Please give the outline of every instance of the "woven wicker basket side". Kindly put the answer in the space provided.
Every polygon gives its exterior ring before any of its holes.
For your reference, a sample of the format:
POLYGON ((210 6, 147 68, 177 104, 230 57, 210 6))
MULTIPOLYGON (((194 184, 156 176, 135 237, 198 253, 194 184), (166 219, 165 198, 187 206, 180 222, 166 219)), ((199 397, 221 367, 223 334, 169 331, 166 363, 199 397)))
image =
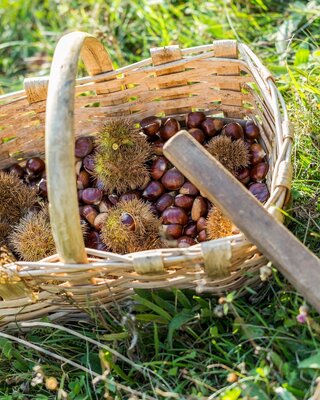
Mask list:
POLYGON ((185 249, 162 249, 123 255, 84 249, 78 213, 73 162, 74 156, 74 136, 94 135, 106 120, 127 114, 135 121, 153 114, 168 115, 181 119, 192 109, 201 109, 208 114, 225 118, 253 118, 260 127, 262 134, 262 143, 268 155, 270 170, 267 181, 271 195, 265 207, 278 218, 290 189, 291 177, 290 157, 293 139, 284 102, 274 83, 271 75, 247 46, 231 41, 217 41, 210 45, 181 50, 177 46, 151 50, 151 58, 114 71, 109 57, 94 38, 86 34, 75 32, 62 38, 56 49, 50 79, 27 80, 24 91, 0 97, 0 139, 8 138, 0 147, 0 167, 8 167, 17 160, 21 162, 28 157, 44 153, 44 126, 46 113, 46 150, 52 225, 59 255, 35 263, 16 262, 1 269, 5 284, 15 281, 23 282, 30 295, 7 302, 0 302, 0 312, 4 323, 17 320, 27 320, 62 311, 101 305, 131 293, 132 288, 190 288, 217 293, 238 289, 259 280, 257 272, 268 261, 241 234, 201 244, 185 249), (75 80, 78 58, 81 52, 91 76, 75 80), (66 193, 68 193, 68 204, 62 208, 66 193))

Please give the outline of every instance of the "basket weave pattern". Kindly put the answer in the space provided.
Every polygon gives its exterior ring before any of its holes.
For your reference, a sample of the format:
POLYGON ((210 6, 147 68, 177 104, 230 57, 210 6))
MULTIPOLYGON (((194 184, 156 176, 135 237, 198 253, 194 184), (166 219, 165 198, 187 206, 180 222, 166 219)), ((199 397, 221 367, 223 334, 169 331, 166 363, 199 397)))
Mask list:
POLYGON ((46 155, 49 192, 51 223, 58 254, 37 262, 15 262, 0 268, 0 308, 1 324, 6 324, 35 319, 48 315, 53 319, 66 316, 72 311, 120 300, 132 292, 132 288, 193 288, 218 294, 252 284, 259 280, 259 269, 267 263, 266 258, 241 234, 196 245, 189 248, 151 250, 133 254, 121 255, 84 248, 79 221, 74 170, 74 136, 94 135, 108 119, 128 115, 136 122, 149 115, 173 116, 179 120, 192 110, 201 110, 207 114, 225 118, 252 118, 260 127, 262 142, 268 156, 270 171, 266 179, 271 195, 265 206, 280 221, 282 215, 278 210, 284 206, 290 190, 291 178, 290 158, 293 140, 285 105, 270 73, 247 46, 233 41, 216 41, 212 44, 182 50, 177 46, 151 49, 151 58, 113 71, 109 55, 96 39, 84 33, 76 32, 63 36, 56 48, 50 78, 25 79, 25 90, 0 97, 0 169, 34 156, 46 155), (79 53, 90 76, 75 80, 79 53), (52 169, 62 150, 68 155, 64 171, 52 169), (59 195, 67 189, 68 197, 64 209, 57 212, 59 195))

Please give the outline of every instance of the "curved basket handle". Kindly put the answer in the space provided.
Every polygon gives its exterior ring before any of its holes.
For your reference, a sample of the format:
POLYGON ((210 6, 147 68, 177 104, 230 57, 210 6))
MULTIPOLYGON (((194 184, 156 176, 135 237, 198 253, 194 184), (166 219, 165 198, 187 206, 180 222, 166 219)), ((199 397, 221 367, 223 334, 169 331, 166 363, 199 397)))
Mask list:
POLYGON ((61 260, 66 263, 86 263, 87 259, 80 222, 75 172, 74 167, 75 154, 74 147, 74 110, 75 80, 80 52, 85 59, 88 70, 92 74, 100 72, 101 67, 105 67, 105 61, 109 56, 100 42, 89 34, 81 32, 73 32, 62 37, 56 47, 51 68, 48 89, 46 112, 46 124, 45 147, 47 172, 49 207, 51 226, 58 254, 61 260))

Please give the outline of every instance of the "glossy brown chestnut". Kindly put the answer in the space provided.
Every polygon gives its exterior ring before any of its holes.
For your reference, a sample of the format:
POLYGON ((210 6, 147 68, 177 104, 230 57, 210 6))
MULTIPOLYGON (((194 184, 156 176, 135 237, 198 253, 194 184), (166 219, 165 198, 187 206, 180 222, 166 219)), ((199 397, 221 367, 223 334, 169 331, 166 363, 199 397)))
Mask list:
POLYGON ((82 190, 89 187, 90 183, 90 175, 87 171, 83 170, 82 170, 77 177, 77 188, 80 190, 82 190))
POLYGON ((216 135, 222 130, 223 126, 223 121, 216 119, 215 119, 208 117, 202 122, 201 127, 201 128, 208 137, 212 137, 216 135))
POLYGON ((207 235, 206 230, 201 230, 203 231, 200 231, 197 238, 198 242, 203 242, 207 240, 207 235))
POLYGON ((94 164, 94 160, 93 155, 87 155, 83 160, 83 166, 86 171, 91 175, 93 174, 95 165, 94 164))
POLYGON ((33 175, 37 175, 41 173, 45 168, 45 164, 43 160, 42 159, 38 157, 33 157, 35 158, 30 158, 26 163, 26 169, 27 173, 33 175))
POLYGON ((75 156, 79 158, 83 158, 91 153, 93 149, 93 139, 90 137, 81 137, 77 139, 75 143, 75 156))
POLYGON ((183 236, 178 239, 178 247, 180 248, 189 247, 196 244, 195 240, 188 236, 183 236))
POLYGON ((260 137, 260 132, 259 128, 254 122, 250 120, 251 121, 247 121, 245 127, 245 137, 249 139, 250 140, 254 140, 260 137))
POLYGON ((97 217, 98 213, 96 209, 90 205, 87 205, 80 208, 80 214, 92 225, 94 225, 95 218, 97 217))
POLYGON ((151 175, 153 179, 158 180, 161 178, 167 169, 169 164, 168 160, 165 157, 161 156, 156 158, 155 159, 152 164, 151 169, 151 175))
POLYGON ((183 228, 181 225, 177 224, 171 224, 167 225, 163 225, 163 229, 165 237, 169 239, 178 239, 182 234, 183 228))
POLYGON ((128 213, 123 213, 120 219, 122 224, 127 227, 129 231, 135 231, 136 229, 136 225, 133 217, 128 213))
POLYGON ((171 195, 167 193, 165 193, 156 201, 155 206, 158 212, 162 213, 163 211, 174 204, 174 197, 171 195))
POLYGON ((151 181, 147 186, 143 192, 142 195, 143 198, 148 200, 150 201, 154 201, 156 200, 164 193, 165 189, 163 185, 158 181, 151 181))
POLYGON ((186 225, 188 221, 188 216, 186 212, 186 211, 181 208, 177 207, 170 207, 165 210, 162 215, 164 225, 165 224, 173 224, 186 225))
POLYGON ((187 210, 191 210, 193 204, 194 198, 188 195, 179 194, 175 197, 175 201, 174 202, 175 206, 180 207, 187 210))
POLYGON ((156 207, 155 203, 150 203, 149 206, 149 208, 152 214, 158 217, 159 217, 159 213, 156 207))
POLYGON ((238 123, 234 122, 228 124, 224 127, 222 132, 233 140, 242 139, 244 139, 244 134, 242 126, 238 123))
POLYGON ((199 190, 191 183, 192 182, 186 181, 182 186, 180 189, 179 193, 188 195, 195 196, 199 194, 199 190))
POLYGON ((200 127, 202 123, 206 118, 205 114, 202 112, 190 112, 186 117, 186 124, 189 129, 192 128, 196 128, 200 127))
POLYGON ((205 135, 203 131, 201 129, 197 128, 192 128, 188 131, 191 135, 191 136, 195 138, 200 144, 203 144, 205 140, 205 135))
POLYGON ((164 142, 160 141, 162 140, 157 140, 156 142, 152 143, 151 148, 152 148, 152 152, 156 155, 161 156, 163 155, 163 150, 164 142))
POLYGON ((100 231, 104 224, 105 224, 106 218, 107 220, 108 214, 106 213, 101 213, 97 215, 94 221, 94 228, 99 231, 100 231))
POLYGON ((103 196, 103 192, 100 190, 96 188, 87 188, 83 190, 82 195, 82 200, 85 204, 92 205, 98 205, 101 201, 103 196))
POLYGON ((9 170, 9 173, 13 174, 19 177, 19 178, 23 178, 25 174, 25 170, 18 164, 15 164, 11 166, 9 170))
POLYGON ((138 191, 132 191, 125 193, 120 196, 119 201, 131 201, 135 199, 140 199, 141 197, 141 193, 138 191))
POLYGON ((258 182, 264 180, 268 172, 269 168, 269 167, 268 163, 262 162, 253 166, 250 173, 251 179, 258 182))
POLYGON ((108 199, 112 205, 116 205, 119 201, 119 199, 117 195, 115 194, 111 194, 109 195, 108 195, 107 199, 108 197, 108 199))
POLYGON ((206 229, 206 218, 202 217, 200 217, 197 222, 197 231, 200 232, 201 232, 201 231, 206 229))
POLYGON ((140 125, 143 131, 146 135, 151 136, 155 135, 159 130, 161 126, 161 118, 159 118, 155 116, 149 116, 151 117, 147 117, 142 120, 141 119, 140 125))
POLYGON ((47 180, 44 178, 43 178, 39 181, 38 185, 38 189, 41 196, 46 197, 48 193, 47 188, 47 180))
POLYGON ((253 143, 250 147, 250 160, 253 165, 257 164, 263 161, 266 154, 264 150, 261 145, 257 143, 253 143))
POLYGON ((163 124, 162 125, 159 131, 159 136, 165 141, 167 140, 176 134, 180 129, 180 125, 178 121, 174 118, 167 118, 163 124))
POLYGON ((83 190, 79 190, 77 191, 78 197, 78 201, 81 202, 82 202, 82 196, 83 190))
POLYGON ((190 222, 184 229, 184 235, 188 236, 193 237, 193 238, 197 236, 198 232, 197 230, 197 226, 195 222, 190 222))
POLYGON ((253 183, 253 184, 249 186, 249 190, 260 202, 264 203, 269 197, 269 191, 266 184, 264 183, 253 183))
POLYGON ((176 190, 180 189, 183 184, 184 184, 185 180, 184 176, 174 167, 165 172, 161 180, 162 183, 164 187, 168 190, 176 190))
POLYGON ((197 196, 194 201, 193 204, 191 212, 191 216, 192 220, 197 222, 198 221, 200 217, 202 217, 206 216, 208 210, 207 201, 201 196, 197 196))
POLYGON ((247 185, 250 181, 250 169, 245 167, 240 169, 236 172, 235 176, 239 181, 245 185, 247 185))
POLYGON ((95 231, 90 231, 92 232, 89 232, 85 239, 86 246, 93 249, 105 251, 106 250, 106 246, 101 240, 99 233, 95 231))

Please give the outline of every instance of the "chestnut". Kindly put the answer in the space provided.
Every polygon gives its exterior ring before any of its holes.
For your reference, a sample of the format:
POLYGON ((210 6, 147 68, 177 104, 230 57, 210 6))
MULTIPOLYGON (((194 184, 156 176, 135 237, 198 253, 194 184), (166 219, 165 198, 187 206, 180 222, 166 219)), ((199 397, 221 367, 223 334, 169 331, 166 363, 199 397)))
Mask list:
POLYGON ((155 159, 152 164, 151 169, 151 177, 156 180, 159 180, 163 175, 167 169, 169 164, 168 160, 164 157, 161 156, 156 158, 155 159))
POLYGON ((99 204, 99 212, 102 213, 106 213, 113 205, 108 199, 103 199, 99 204))
POLYGON ((140 125, 144 133, 148 136, 152 136, 156 134, 159 130, 161 126, 162 121, 160 120, 162 119, 155 116, 149 116, 151 117, 147 117, 141 120, 140 125))
POLYGON ((255 181, 262 181, 266 176, 268 172, 269 168, 269 167, 268 163, 264 162, 262 162, 253 166, 250 173, 251 179, 255 181))
POLYGON ((201 230, 203 231, 200 231, 197 238, 198 242, 203 242, 207 240, 207 235, 206 230, 201 230))
POLYGON ((152 214, 158 217, 159 217, 159 213, 156 207, 155 203, 150 203, 149 206, 149 208, 152 214))
POLYGON ((197 226, 195 222, 190 222, 184 229, 184 235, 188 236, 193 237, 193 238, 197 236, 198 232, 197 230, 197 226))
POLYGON ((129 231, 134 231, 136 230, 136 226, 133 216, 128 213, 123 213, 120 218, 121 223, 125 226, 126 226, 129 231))
POLYGON ((151 181, 147 186, 143 192, 142 195, 143 198, 146 199, 150 201, 154 201, 160 197, 164 192, 165 190, 163 185, 158 181, 151 181))
POLYGON ((201 127, 201 128, 207 136, 211 138, 212 137, 216 135, 222 130, 223 126, 223 121, 218 119, 214 119, 209 117, 202 122, 201 127))
POLYGON ((263 203, 268 199, 269 195, 269 191, 267 185, 264 183, 254 183, 249 186, 249 190, 259 201, 263 203))
POLYGON ((39 181, 38 185, 38 189, 41 196, 46 197, 48 193, 47 186, 47 180, 44 178, 43 178, 39 181))
POLYGON ((207 201, 201 196, 197 196, 194 201, 193 204, 191 212, 191 217, 193 221, 198 221, 200 217, 202 217, 206 216, 208 210, 207 201))
POLYGON ((178 239, 178 247, 180 248, 189 247, 196 244, 195 240, 188 236, 183 236, 178 239))
POLYGON ((250 147, 250 160, 253 165, 257 164, 263 161, 266 154, 264 150, 261 145, 257 143, 253 143, 250 147))
POLYGON ((235 176, 239 181, 245 185, 249 183, 250 181, 250 169, 245 167, 240 169, 236 172, 235 176))
POLYGON ((180 194, 176 196, 174 202, 175 206, 177 206, 183 208, 187 210, 191 210, 193 204, 194 198, 188 195, 180 194))
POLYGON ((141 193, 137 191, 132 191, 125 193, 120 196, 119 201, 131 201, 135 199, 140 199, 141 197, 141 193))
POLYGON ((181 208, 177 207, 170 207, 165 210, 162 215, 164 225, 165 224, 173 224, 186 225, 188 221, 188 216, 186 212, 186 211, 181 208))
POLYGON ((19 178, 23 178, 25 174, 25 170, 18 164, 16 163, 11 166, 9 170, 9 173, 13 174, 19 177, 19 178))
POLYGON ((242 139, 244 139, 244 134, 242 126, 238 123, 234 122, 228 124, 224 127, 222 132, 233 140, 242 139))
POLYGON ((117 195, 115 194, 110 194, 109 196, 108 194, 108 199, 109 201, 112 205, 116 205, 119 201, 119 199, 117 195))
POLYGON ((85 204, 92 205, 98 205, 101 201, 103 196, 103 192, 100 190, 96 188, 87 188, 83 190, 82 195, 82 200, 85 204))
POLYGON ((80 215, 81 215, 92 225, 94 225, 95 218, 97 217, 98 213, 96 209, 90 205, 87 205, 80 208, 80 215))
POLYGON ((81 202, 82 202, 82 195, 83 191, 81 188, 80 191, 79 189, 77 193, 78 195, 78 201, 81 202))
POLYGON ((190 128, 188 132, 190 133, 193 138, 197 140, 200 144, 203 144, 205 140, 205 135, 204 133, 201 129, 197 128, 190 128))
POLYGON ((165 172, 161 180, 162 183, 164 187, 168 190, 176 190, 180 189, 183 184, 185 180, 184 176, 174 167, 165 172))
POLYGON ((167 118, 163 124, 162 125, 159 131, 159 134, 162 140, 166 141, 167 140, 176 134, 180 129, 180 125, 178 121, 174 118, 167 118))
POLYGON ((87 155, 83 160, 83 166, 86 171, 91 175, 93 174, 95 166, 94 158, 93 155, 87 155))
POLYGON ((167 193, 165 193, 156 201, 155 206, 157 211, 161 213, 166 209, 174 204, 174 200, 173 196, 167 193))
POLYGON ((250 120, 246 122, 245 129, 245 136, 250 140, 254 140, 260 137, 260 131, 258 126, 251 120, 250 120))
POLYGON ((102 180, 98 179, 96 179, 95 182, 95 187, 102 191, 106 190, 105 189, 105 185, 102 180))
POLYGON ((87 247, 90 248, 98 250, 102 250, 104 251, 107 249, 105 244, 102 241, 98 232, 94 231, 92 231, 86 236, 85 241, 87 247))
POLYGON ((187 114, 186 119, 186 124, 189 129, 192 128, 196 128, 200 127, 203 122, 206 118, 205 114, 202 112, 191 112, 187 114))
POLYGON ((33 175, 37 175, 41 173, 45 168, 45 164, 43 160, 42 159, 38 157, 34 157, 27 160, 26 165, 26 170, 28 174, 33 175))
POLYGON ((101 213, 97 215, 94 221, 94 228, 99 231, 100 231, 106 220, 108 215, 107 213, 101 213))
POLYGON ((169 239, 177 239, 182 235, 183 227, 182 225, 176 224, 171 224, 167 225, 163 225, 163 229, 165 236, 169 239))
POLYGON ((191 183, 192 182, 186 181, 182 186, 180 189, 179 193, 188 195, 195 196, 199 194, 199 190, 191 183))
POLYGON ((83 158, 91 153, 93 149, 93 139, 90 137, 79 137, 75 142, 75 156, 79 158, 83 158))
POLYGON ((205 230, 206 226, 206 218, 202 217, 200 217, 197 222, 196 225, 197 223, 197 231, 200 232, 203 230, 205 230))
POLYGON ((161 156, 163 155, 163 150, 164 142, 160 141, 162 140, 157 140, 156 142, 152 143, 151 148, 152 148, 152 152, 156 155, 161 156))
POLYGON ((83 170, 82 172, 81 170, 77 177, 77 188, 81 190, 85 189, 86 187, 87 189, 90 184, 90 175, 87 171, 83 170))

